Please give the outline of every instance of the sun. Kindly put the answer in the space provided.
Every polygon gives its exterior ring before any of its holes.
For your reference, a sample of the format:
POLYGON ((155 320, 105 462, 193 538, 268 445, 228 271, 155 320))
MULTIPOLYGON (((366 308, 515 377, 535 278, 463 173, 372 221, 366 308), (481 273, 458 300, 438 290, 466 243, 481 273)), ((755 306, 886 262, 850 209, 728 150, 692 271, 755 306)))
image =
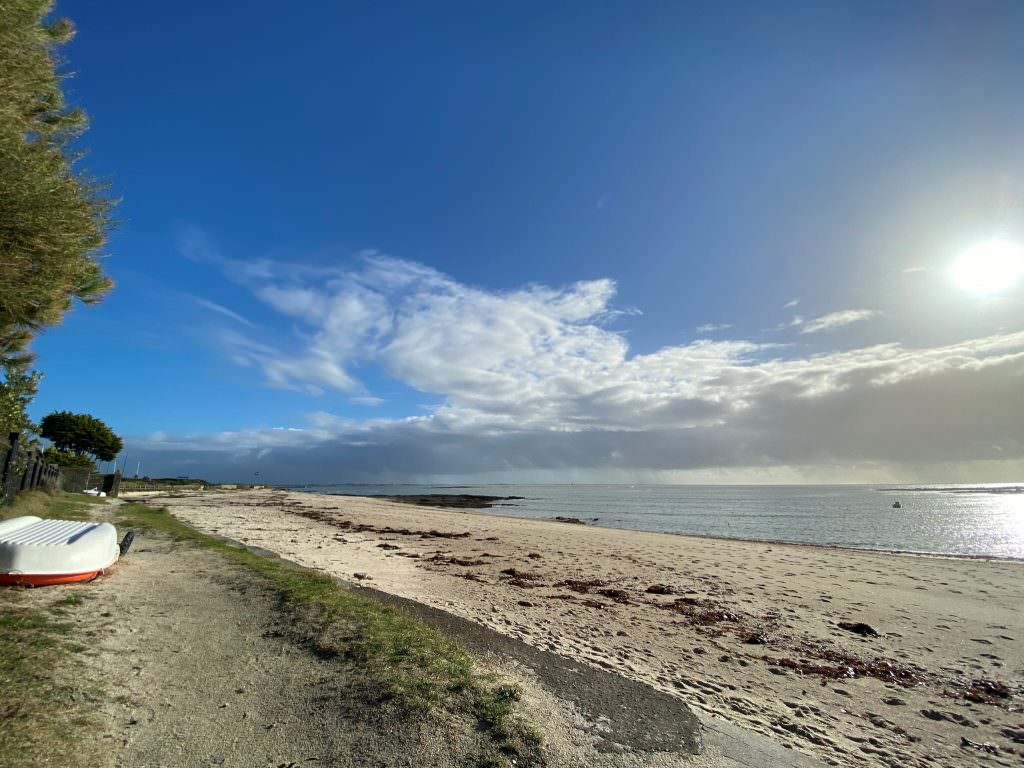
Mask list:
POLYGON ((952 266, 952 277, 960 287, 971 293, 981 295, 993 294, 1011 287, 1024 273, 1024 249, 1010 242, 999 240, 991 240, 973 245, 952 266))

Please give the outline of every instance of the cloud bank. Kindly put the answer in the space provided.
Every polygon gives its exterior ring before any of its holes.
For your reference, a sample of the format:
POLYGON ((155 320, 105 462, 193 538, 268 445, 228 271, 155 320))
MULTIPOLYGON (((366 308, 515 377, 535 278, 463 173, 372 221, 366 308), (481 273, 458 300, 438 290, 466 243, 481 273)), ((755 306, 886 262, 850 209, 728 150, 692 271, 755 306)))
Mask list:
MULTIPOLYGON (((424 265, 367 252, 356 268, 312 268, 268 262, 233 262, 201 250, 200 258, 214 262, 297 329, 288 347, 256 341, 234 327, 220 337, 232 361, 259 369, 268 384, 316 395, 336 390, 365 405, 380 403, 356 373, 368 364, 441 404, 403 418, 350 419, 317 411, 302 426, 193 436, 158 434, 131 440, 131 450, 160 465, 197 461, 212 479, 239 478, 254 468, 277 482, 467 478, 682 478, 694 472, 723 477, 810 477, 816 467, 885 466, 885 472, 983 462, 1019 469, 1024 452, 1024 332, 1006 333, 929 348, 910 348, 894 343, 801 356, 797 347, 744 340, 702 340, 633 355, 622 332, 613 329, 615 284, 609 280, 585 280, 561 288, 533 285, 505 292, 470 287, 424 265)), ((846 310, 801 322, 800 333, 817 333, 875 317, 874 310, 846 310)))

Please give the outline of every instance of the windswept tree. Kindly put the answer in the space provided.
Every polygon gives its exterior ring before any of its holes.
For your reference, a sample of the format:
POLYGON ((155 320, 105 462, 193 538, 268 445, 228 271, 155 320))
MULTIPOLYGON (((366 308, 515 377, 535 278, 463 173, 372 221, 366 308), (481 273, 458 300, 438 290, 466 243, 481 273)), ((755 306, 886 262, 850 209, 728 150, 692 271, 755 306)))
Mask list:
POLYGON ((39 424, 41 437, 52 441, 55 451, 48 454, 51 459, 62 465, 82 465, 90 460, 109 461, 114 460, 123 448, 122 440, 102 421, 88 414, 77 414, 65 411, 58 411, 45 416, 39 424))
MULTIPOLYGON (((82 155, 73 142, 87 127, 83 110, 67 106, 63 92, 57 49, 73 37, 73 26, 65 19, 47 20, 53 4, 47 0, 0 0, 0 377, 0 400, 14 402, 24 394, 32 358, 26 347, 40 328, 59 323, 76 299, 86 303, 98 302, 113 284, 102 272, 97 256, 109 229, 112 203, 101 184, 75 167, 82 155)), ((28 423, 22 412, 12 419, 0 413, 4 428, 20 429, 19 422, 28 423)))

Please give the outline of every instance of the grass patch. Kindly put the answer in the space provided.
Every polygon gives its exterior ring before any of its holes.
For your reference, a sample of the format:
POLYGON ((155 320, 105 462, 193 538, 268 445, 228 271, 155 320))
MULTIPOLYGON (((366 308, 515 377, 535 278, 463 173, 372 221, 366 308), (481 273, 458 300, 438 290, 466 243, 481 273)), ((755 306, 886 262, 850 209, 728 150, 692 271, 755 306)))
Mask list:
POLYGON ((166 511, 131 502, 118 508, 119 524, 159 531, 181 541, 214 550, 265 578, 278 594, 315 651, 348 660, 355 675, 382 702, 396 707, 410 716, 443 711, 472 721, 486 744, 476 763, 481 766, 541 765, 539 737, 517 714, 519 691, 475 670, 472 658, 460 645, 420 621, 336 583, 332 578, 251 552, 235 544, 207 536, 179 522, 166 511))
POLYGON ((497 685, 486 691, 484 695, 478 696, 475 702, 477 718, 481 728, 499 740, 515 740, 516 734, 510 728, 514 721, 515 709, 521 697, 521 692, 516 686, 502 685, 497 685))
POLYGON ((41 517, 49 517, 83 521, 92 519, 92 508, 96 505, 106 505, 106 499, 94 497, 84 494, 72 494, 57 490, 49 491, 39 489, 21 493, 16 497, 13 505, 0 507, 0 519, 9 519, 13 517, 34 515, 41 517))
POLYGON ((70 594, 49 604, 48 610, 52 613, 59 616, 66 615, 70 609, 74 609, 85 601, 79 594, 70 594))
POLYGON ((18 768, 47 765, 74 767, 97 765, 98 755, 88 741, 76 738, 97 723, 90 709, 76 707, 72 702, 83 699, 82 691, 62 680, 75 680, 70 676, 62 678, 56 670, 67 669, 66 659, 83 648, 72 642, 72 626, 44 609, 29 604, 26 593, 20 590, 5 590, 0 601, 0 691, 0 768, 18 768))

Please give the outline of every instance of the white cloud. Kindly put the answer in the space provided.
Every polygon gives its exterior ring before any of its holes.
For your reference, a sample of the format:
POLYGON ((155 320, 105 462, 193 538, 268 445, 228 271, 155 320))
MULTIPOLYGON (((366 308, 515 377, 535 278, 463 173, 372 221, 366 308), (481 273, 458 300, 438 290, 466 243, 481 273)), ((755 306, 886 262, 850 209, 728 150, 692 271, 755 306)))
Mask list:
POLYGON ((348 373, 338 359, 324 349, 312 346, 298 355, 289 355, 272 346, 259 342, 233 331, 224 330, 219 335, 220 340, 229 351, 229 357, 235 364, 247 367, 254 366, 260 368, 268 385, 275 388, 294 390, 317 396, 323 394, 327 388, 349 392, 360 392, 362 388, 359 382, 348 373))
POLYGON ((214 302, 195 296, 188 296, 194 303, 216 313, 248 326, 252 326, 254 324, 244 317, 230 309, 214 302))
POLYGON ((722 323, 723 324, 707 323, 699 326, 695 329, 699 333, 709 333, 729 329, 733 327, 732 324, 722 323))
POLYGON ((783 305, 783 309, 787 309, 797 307, 800 303, 800 298, 796 298, 783 305))
POLYGON ((805 322, 805 318, 801 315, 794 315, 791 320, 778 323, 774 328, 764 329, 767 331, 780 331, 800 326, 805 322))
POLYGON ((358 396, 349 398, 349 402, 356 405, 371 407, 376 407, 382 405, 388 401, 383 398, 372 396, 358 396))
POLYGON ((882 313, 876 310, 860 309, 856 310, 844 310, 830 313, 807 321, 794 322, 794 325, 802 325, 800 332, 804 334, 816 333, 842 327, 879 316, 882 313))

